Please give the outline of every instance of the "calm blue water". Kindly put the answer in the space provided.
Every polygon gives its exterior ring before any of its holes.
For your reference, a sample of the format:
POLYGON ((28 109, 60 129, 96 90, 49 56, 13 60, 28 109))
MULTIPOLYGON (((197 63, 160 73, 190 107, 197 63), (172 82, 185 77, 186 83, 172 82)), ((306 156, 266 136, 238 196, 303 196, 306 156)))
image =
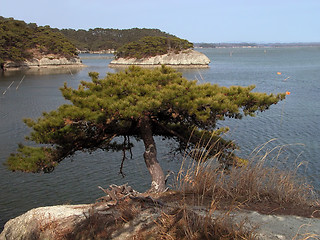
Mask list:
MULTIPOLYGON (((115 183, 120 184, 128 182, 137 190, 142 191, 148 188, 150 181, 142 156, 143 146, 138 144, 134 151, 133 159, 126 160, 124 171, 127 177, 122 178, 118 173, 122 155, 117 153, 96 152, 91 155, 80 153, 60 164, 52 174, 37 174, 13 173, 7 170, 2 164, 10 153, 15 151, 18 143, 24 141, 24 136, 29 133, 29 129, 23 124, 22 119, 27 117, 34 118, 39 117, 43 111, 49 111, 54 109, 64 102, 58 89, 66 82, 76 88, 81 80, 89 80, 87 72, 98 71, 102 77, 108 72, 115 72, 107 67, 111 59, 84 59, 83 61, 88 67, 81 69, 73 69, 55 70, 50 72, 44 71, 7 73, 0 75, 0 203, 0 230, 7 220, 35 207, 68 203, 91 203, 104 194, 96 186, 106 187, 110 184, 115 183), (3 93, 14 80, 14 82, 4 96, 3 93), (24 75, 25 76, 17 91, 16 89, 24 75)), ((209 69, 191 70, 181 70, 187 79, 197 79, 201 82, 217 83, 223 86, 256 84, 256 90, 271 93, 290 91, 291 93, 286 100, 253 118, 248 117, 241 120, 229 120, 220 124, 230 126, 231 130, 227 137, 236 141, 240 147, 238 154, 245 157, 249 154, 259 145, 276 138, 266 149, 271 149, 276 146, 287 145, 282 151, 285 159, 284 168, 290 168, 293 162, 308 162, 307 168, 303 168, 302 172, 314 185, 316 189, 320 190, 320 162, 318 157, 320 153, 320 93, 320 48, 270 48, 266 49, 201 49, 212 61, 209 69), (283 73, 278 76, 277 72, 283 73)), ((164 170, 178 170, 179 163, 173 155, 167 152, 172 143, 157 139, 159 157, 164 170)))

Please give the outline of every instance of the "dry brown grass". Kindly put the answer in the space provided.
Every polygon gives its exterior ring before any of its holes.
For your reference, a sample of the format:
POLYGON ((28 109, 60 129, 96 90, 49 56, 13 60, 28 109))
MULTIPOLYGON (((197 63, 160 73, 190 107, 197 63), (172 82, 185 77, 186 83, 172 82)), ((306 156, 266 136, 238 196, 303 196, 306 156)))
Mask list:
POLYGON ((265 202, 282 205, 289 204, 296 206, 306 205, 309 206, 320 206, 312 187, 302 178, 298 176, 297 171, 301 164, 299 164, 291 170, 282 170, 276 166, 276 162, 279 158, 283 147, 277 147, 262 153, 266 146, 264 145, 255 150, 248 162, 240 167, 234 166, 227 170, 219 168, 215 159, 207 159, 205 153, 196 152, 196 155, 191 156, 192 159, 198 159, 197 163, 193 163, 186 168, 182 167, 177 178, 177 189, 184 194, 197 196, 197 201, 201 204, 206 198, 217 203, 224 202, 242 204, 265 202))
POLYGON ((224 215, 214 219, 211 217, 212 212, 203 215, 195 212, 184 207, 177 207, 168 212, 162 212, 161 216, 155 221, 153 228, 149 231, 142 231, 131 239, 147 239, 177 240, 190 240, 188 239, 197 240, 208 239, 213 240, 224 239, 243 240, 248 239, 246 240, 256 239, 254 231, 248 229, 247 225, 245 228, 245 220, 238 224, 234 223, 230 217, 226 215, 224 215))

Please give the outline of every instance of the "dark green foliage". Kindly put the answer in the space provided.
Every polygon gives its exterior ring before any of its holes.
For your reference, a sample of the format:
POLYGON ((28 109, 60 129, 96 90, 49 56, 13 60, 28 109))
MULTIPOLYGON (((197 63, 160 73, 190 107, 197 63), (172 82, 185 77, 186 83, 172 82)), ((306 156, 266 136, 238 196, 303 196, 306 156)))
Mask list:
POLYGON ((21 144, 19 144, 18 153, 16 154, 11 154, 11 155, 8 159, 7 164, 10 170, 14 171, 19 170, 19 171, 32 172, 41 172, 39 171, 49 172, 53 170, 53 167, 57 165, 57 163, 53 161, 50 160, 52 160, 51 153, 52 153, 50 148, 40 147, 33 147, 25 146, 21 144))
MULTIPOLYGON (((207 83, 199 84, 195 81, 190 81, 182 77, 181 73, 165 66, 151 70, 133 66, 124 71, 113 74, 109 73, 104 79, 99 79, 97 73, 90 73, 93 82, 82 82, 77 90, 70 88, 65 84, 61 89, 63 96, 71 103, 62 105, 56 110, 49 113, 43 113, 43 116, 36 120, 25 120, 26 124, 33 129, 28 139, 39 144, 45 144, 52 147, 44 149, 48 160, 43 163, 43 154, 31 160, 32 153, 28 152, 25 156, 20 153, 11 156, 7 163, 12 170, 36 171, 40 170, 51 169, 60 161, 78 151, 93 151, 97 149, 110 150, 127 150, 134 146, 130 143, 129 138, 141 139, 142 119, 148 119, 154 136, 161 136, 175 139, 180 145, 180 150, 195 146, 199 141, 210 142, 208 149, 211 155, 220 153, 221 162, 228 162, 232 157, 232 151, 235 146, 228 141, 223 140, 220 136, 226 129, 216 129, 216 121, 228 118, 234 118, 239 119, 244 115, 254 116, 255 112, 263 111, 284 98, 285 94, 277 95, 253 92, 254 86, 244 87, 233 86, 229 88, 207 83), (120 139, 114 137, 123 137, 124 142, 116 142, 120 139)), ((24 146, 20 146, 19 152, 23 152, 24 146)), ((36 155, 40 151, 34 149, 36 155)))
POLYGON ((110 29, 97 28, 93 29, 85 30, 63 29, 61 30, 55 29, 55 31, 59 31, 65 35, 77 48, 81 50, 96 51, 110 49, 116 49, 128 43, 136 41, 144 37, 149 36, 174 37, 174 36, 161 31, 157 29, 141 29, 137 28, 120 30, 118 29, 110 29))
POLYGON ((36 51, 41 53, 39 54, 47 54, 51 53, 56 54, 67 57, 72 57, 76 55, 76 50, 75 46, 60 33, 52 31, 52 29, 48 26, 42 27, 38 27, 35 23, 27 24, 22 21, 15 20, 11 18, 7 19, 7 18, 0 17, 0 63, 3 63, 8 60, 19 62, 33 57, 33 52, 36 51))
POLYGON ((186 49, 193 48, 193 44, 184 39, 180 39, 176 37, 145 37, 135 42, 131 42, 117 49, 115 54, 116 58, 136 58, 140 59, 146 57, 166 54, 170 51, 178 52, 186 49))

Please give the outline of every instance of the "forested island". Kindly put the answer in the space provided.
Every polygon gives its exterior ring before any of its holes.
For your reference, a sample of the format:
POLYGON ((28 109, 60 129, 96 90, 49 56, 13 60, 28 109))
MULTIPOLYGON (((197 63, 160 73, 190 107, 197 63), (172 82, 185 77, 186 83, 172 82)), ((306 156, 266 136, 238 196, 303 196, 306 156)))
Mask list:
POLYGON ((13 68, 72 65, 80 65, 81 62, 77 55, 82 52, 114 52, 116 61, 112 65, 145 65, 156 65, 191 66, 208 67, 210 60, 203 54, 193 50, 193 43, 156 29, 140 29, 136 28, 123 30, 98 28, 86 30, 63 29, 61 30, 47 26, 38 26, 34 23, 28 23, 10 18, 0 17, 0 29, 2 30, 0 34, 1 43, 0 50, 0 63, 3 70, 13 68))
POLYGON ((36 58, 39 59, 48 55, 51 54, 50 58, 65 58, 69 59, 77 57, 77 48, 61 33, 54 31, 48 26, 38 26, 34 23, 30 23, 28 24, 23 21, 15 20, 11 18, 6 18, 0 17, 0 60, 1 68, 4 68, 5 62, 10 62, 19 63, 36 58))
POLYGON ((77 56, 79 52, 115 52, 115 58, 137 58, 152 57, 158 55, 162 55, 171 52, 179 53, 179 51, 193 48, 193 44, 188 41, 156 29, 140 29, 136 28, 123 30, 98 28, 86 30, 62 29, 62 30, 48 26, 38 26, 34 23, 29 23, 11 18, 0 17, 0 43, 0 63, 2 69, 48 65, 80 64, 80 60, 77 56))
POLYGON ((115 53, 115 60, 111 61, 109 65, 111 67, 123 67, 133 65, 138 65, 146 67, 151 66, 151 67, 163 65, 169 65, 174 67, 193 68, 198 68, 209 67, 210 59, 202 53, 197 51, 193 50, 193 43, 186 40, 175 37, 145 37, 135 42, 131 42, 117 49, 115 53))

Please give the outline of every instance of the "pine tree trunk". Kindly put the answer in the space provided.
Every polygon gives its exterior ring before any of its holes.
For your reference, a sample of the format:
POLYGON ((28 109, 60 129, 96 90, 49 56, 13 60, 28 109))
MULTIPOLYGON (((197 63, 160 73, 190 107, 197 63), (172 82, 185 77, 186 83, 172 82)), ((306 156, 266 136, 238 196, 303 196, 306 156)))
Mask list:
POLYGON ((150 119, 148 116, 144 116, 146 117, 141 118, 140 122, 139 122, 142 140, 143 140, 145 146, 144 159, 147 167, 152 179, 151 187, 149 191, 152 192, 161 192, 165 191, 165 177, 162 169, 157 159, 157 153, 156 146, 154 141, 151 126, 150 119))

